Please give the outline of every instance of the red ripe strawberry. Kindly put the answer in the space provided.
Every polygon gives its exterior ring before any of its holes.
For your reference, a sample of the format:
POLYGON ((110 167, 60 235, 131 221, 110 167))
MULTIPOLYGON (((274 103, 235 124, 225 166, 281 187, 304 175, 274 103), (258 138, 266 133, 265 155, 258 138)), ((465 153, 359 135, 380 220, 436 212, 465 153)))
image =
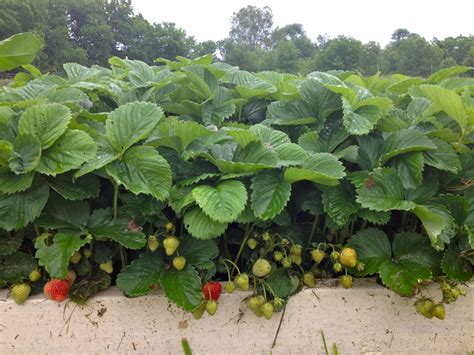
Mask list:
POLYGON ((222 288, 221 284, 218 282, 210 281, 202 285, 202 289, 204 298, 207 300, 212 300, 217 301, 219 298, 221 294, 222 288))
POLYGON ((52 279, 44 285, 44 293, 47 298, 58 302, 62 302, 67 298, 70 285, 68 281, 59 279, 52 279))

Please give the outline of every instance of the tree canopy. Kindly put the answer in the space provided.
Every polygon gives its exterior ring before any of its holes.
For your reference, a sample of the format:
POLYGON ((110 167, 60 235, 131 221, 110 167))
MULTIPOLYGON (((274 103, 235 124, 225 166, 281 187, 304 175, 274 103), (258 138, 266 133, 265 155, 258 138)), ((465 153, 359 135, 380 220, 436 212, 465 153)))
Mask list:
POLYGON ((474 36, 462 36, 428 40, 404 28, 395 29, 388 44, 383 49, 378 42, 363 43, 355 38, 342 35, 332 39, 323 33, 314 39, 308 37, 302 24, 294 23, 279 27, 274 25, 272 10, 268 7, 261 8, 250 5, 239 10, 231 16, 229 36, 217 42, 211 41, 199 42, 173 23, 150 23, 140 14, 134 13, 132 0, 0 0, 0 40, 16 33, 34 31, 45 41, 45 48, 34 63, 44 71, 61 72, 63 63, 71 61, 86 65, 106 65, 109 57, 116 56, 121 58, 138 59, 150 64, 157 58, 173 59, 177 56, 194 58, 207 54, 213 54, 227 63, 252 71, 271 70, 304 74, 319 70, 347 70, 358 71, 365 75, 372 75, 379 71, 387 74, 395 72, 408 75, 427 76, 439 69, 454 65, 474 66, 474 36))

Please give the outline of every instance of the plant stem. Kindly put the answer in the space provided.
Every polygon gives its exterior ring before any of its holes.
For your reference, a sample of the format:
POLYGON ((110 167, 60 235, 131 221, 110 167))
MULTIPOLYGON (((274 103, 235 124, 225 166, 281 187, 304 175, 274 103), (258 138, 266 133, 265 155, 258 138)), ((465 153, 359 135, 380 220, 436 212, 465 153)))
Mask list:
POLYGON ((319 215, 316 215, 313 223, 309 239, 308 238, 307 248, 309 248, 311 244, 317 225, 319 219, 319 215))
POLYGON ((240 275, 240 270, 236 264, 237 263, 235 263, 228 259, 223 259, 224 264, 225 266, 225 262, 228 262, 232 264, 233 266, 238 272, 240 275))
POLYGON ((113 182, 113 189, 114 193, 113 200, 113 218, 115 219, 117 218, 118 200, 118 195, 119 189, 118 185, 114 180, 113 182))
MULTIPOLYGON (((113 200, 113 218, 115 219, 117 218, 118 204, 119 187, 117 183, 114 181, 112 181, 113 185, 113 193, 114 191, 113 200)), ((126 253, 122 245, 119 246, 119 251, 121 260, 122 268, 124 268, 127 266, 127 262, 126 253)))
POLYGON ((234 261, 234 264, 237 264, 238 261, 249 237, 255 225, 255 223, 254 223, 249 227, 247 223, 246 230, 243 241, 240 247, 236 257, 234 261))
POLYGON ((401 229, 404 229, 406 222, 407 216, 407 212, 405 211, 402 212, 401 221, 401 229))

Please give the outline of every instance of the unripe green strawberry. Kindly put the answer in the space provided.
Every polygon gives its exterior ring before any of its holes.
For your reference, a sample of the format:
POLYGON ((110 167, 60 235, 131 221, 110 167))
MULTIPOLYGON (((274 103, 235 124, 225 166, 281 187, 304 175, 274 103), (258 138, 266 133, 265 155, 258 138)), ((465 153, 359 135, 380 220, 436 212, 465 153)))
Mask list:
POLYGON ((41 274, 38 270, 34 270, 29 274, 29 278, 31 282, 35 282, 39 280, 41 278, 41 274))
POLYGON ((362 262, 357 261, 356 268, 358 272, 363 272, 365 269, 365 264, 362 262))
POLYGON ((69 261, 71 264, 76 264, 80 262, 82 256, 81 253, 76 251, 70 258, 69 261))
POLYGON ((280 262, 283 258, 284 256, 282 252, 280 251, 275 251, 273 255, 273 259, 278 262, 280 262))
POLYGON ((225 286, 224 287, 227 293, 233 293, 233 291, 234 291, 236 287, 234 282, 230 280, 225 284, 225 286))
POLYGON ((431 314, 435 317, 442 320, 445 319, 445 308, 443 304, 442 303, 435 305, 431 310, 431 314))
POLYGON ((316 283, 314 275, 312 272, 307 272, 303 274, 303 276, 302 280, 305 286, 306 285, 307 287, 314 288, 316 284, 316 283))
POLYGON ((451 288, 451 292, 454 298, 456 299, 461 295, 464 293, 456 286, 455 286, 451 288))
POLYGON ((249 289, 249 277, 246 273, 242 273, 238 275, 237 275, 235 279, 235 282, 240 289, 244 291, 248 291, 249 289))
POLYGON ((269 232, 265 231, 267 232, 265 232, 262 234, 262 238, 264 241, 268 241, 270 240, 270 236, 269 232))
POLYGON ((430 299, 425 298, 421 298, 415 302, 415 307, 417 311, 425 317, 430 319, 433 318, 433 313, 432 315, 431 310, 434 306, 434 302, 430 299))
POLYGON ((334 272, 338 273, 342 271, 342 265, 338 262, 336 262, 333 266, 333 268, 334 272))
POLYGON ((442 287, 443 301, 444 302, 448 304, 456 301, 458 297, 462 294, 463 294, 461 290, 456 286, 452 286, 448 283, 444 283, 442 287))
POLYGON ((77 276, 75 271, 71 269, 69 269, 66 278, 67 283, 68 281, 69 285, 72 285, 75 281, 77 276))
POLYGON ((208 314, 212 316, 213 315, 216 313, 218 305, 216 301, 212 300, 208 300, 206 304, 206 310, 208 314))
POLYGON ((248 299, 247 304, 249 308, 250 309, 254 312, 255 312, 260 309, 260 308, 265 302, 265 298, 261 295, 257 295, 259 296, 253 296, 248 299))
POLYGON ((281 311, 283 308, 285 304, 285 300, 281 298, 277 297, 275 297, 273 301, 274 311, 281 311))
POLYGON ((339 279, 340 284, 346 289, 352 287, 353 280, 351 275, 342 275, 344 276, 340 276, 339 279))
POLYGON ((268 275, 271 271, 272 267, 268 260, 261 258, 262 259, 257 259, 253 265, 252 270, 252 272, 255 276, 260 277, 264 277, 268 275))
POLYGON ((13 299, 14 299, 15 303, 19 305, 25 302, 26 298, 27 299, 31 292, 31 288, 29 284, 25 283, 20 283, 14 285, 11 290, 11 294, 13 299))
POLYGON ((198 319, 197 320, 201 318, 206 309, 206 304, 204 301, 196 310, 192 312, 194 319, 198 319))
POLYGON ((311 251, 311 255, 313 260, 316 264, 320 264, 323 259, 324 259, 325 255, 326 254, 322 251, 318 249, 315 249, 311 251))
POLYGON ((299 265, 301 265, 302 261, 302 259, 301 255, 293 254, 291 254, 290 257, 291 261, 296 264, 299 265))
POLYGON ((179 244, 179 240, 175 237, 173 236, 169 236, 165 238, 163 242, 163 247, 164 245, 166 255, 169 256, 173 255, 178 248, 180 243, 179 244))
POLYGON ((297 244, 293 245, 292 245, 290 249, 290 253, 293 255, 296 255, 301 256, 302 252, 302 246, 300 245, 295 245, 297 244))
POLYGON ((264 317, 268 320, 270 320, 272 317, 274 308, 272 304, 269 302, 265 302, 261 307, 261 311, 264 317))
POLYGON ((337 262, 339 258, 340 254, 339 252, 335 251, 333 251, 330 255, 331 258, 333 262, 337 262))
POLYGON ((180 256, 173 258, 173 265, 178 271, 183 270, 186 264, 186 260, 185 257, 181 256, 180 256))
POLYGON ((344 266, 351 268, 355 267, 357 263, 357 255, 355 249, 348 247, 346 247, 342 249, 342 250, 339 257, 339 262, 344 266))
POLYGON ((171 222, 169 222, 165 224, 165 229, 167 232, 171 232, 174 228, 174 224, 171 222))
POLYGON ((106 273, 111 274, 113 271, 113 264, 112 260, 109 260, 105 262, 100 264, 99 266, 101 270, 105 271, 106 273))
POLYGON ((257 240, 253 238, 249 238, 247 242, 247 245, 250 249, 254 250, 257 246, 257 240))
POLYGON ((91 257, 92 255, 92 251, 89 249, 84 249, 83 252, 84 256, 87 258, 91 257))
POLYGON ((282 266, 285 268, 290 268, 292 263, 291 259, 287 257, 285 257, 282 261, 282 266))
POLYGON ((156 236, 154 235, 150 235, 148 238, 147 242, 147 246, 150 251, 153 252, 157 250, 159 246, 159 242, 156 236))

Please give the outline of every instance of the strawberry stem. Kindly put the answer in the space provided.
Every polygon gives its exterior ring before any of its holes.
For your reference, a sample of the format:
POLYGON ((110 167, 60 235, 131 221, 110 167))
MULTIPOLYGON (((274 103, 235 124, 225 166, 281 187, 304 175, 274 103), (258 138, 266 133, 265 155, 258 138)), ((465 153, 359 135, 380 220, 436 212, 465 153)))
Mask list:
POLYGON ((238 264, 237 263, 246 244, 248 239, 250 236, 252 231, 255 226, 255 223, 253 223, 250 227, 250 229, 248 223, 246 226, 246 232, 245 230, 244 238, 242 242, 236 257, 234 261, 234 264, 238 264))
POLYGON ((228 262, 234 266, 234 267, 238 272, 239 275, 241 273, 240 270, 236 264, 237 263, 235 263, 228 259, 224 259, 222 260, 224 263, 224 265, 226 265, 225 262, 228 262))

